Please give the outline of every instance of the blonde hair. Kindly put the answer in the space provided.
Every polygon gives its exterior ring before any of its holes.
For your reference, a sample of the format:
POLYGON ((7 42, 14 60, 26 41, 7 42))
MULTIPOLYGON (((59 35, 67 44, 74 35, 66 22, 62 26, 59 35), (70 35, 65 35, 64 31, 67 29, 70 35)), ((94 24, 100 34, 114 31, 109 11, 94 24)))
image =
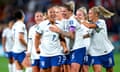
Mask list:
POLYGON ((61 8, 61 6, 57 5, 55 5, 54 8, 62 9, 61 8))
POLYGON ((86 7, 79 7, 81 8, 77 9, 77 11, 82 11, 85 17, 86 20, 87 18, 87 11, 86 7))
POLYGON ((75 2, 74 1, 70 1, 64 4, 71 6, 70 7, 73 11, 74 13, 75 9, 75 2))
POLYGON ((111 12, 106 9, 102 6, 96 6, 94 7, 93 7, 89 10, 93 10, 96 14, 97 12, 98 16, 102 16, 101 15, 105 18, 110 18, 115 14, 111 12))

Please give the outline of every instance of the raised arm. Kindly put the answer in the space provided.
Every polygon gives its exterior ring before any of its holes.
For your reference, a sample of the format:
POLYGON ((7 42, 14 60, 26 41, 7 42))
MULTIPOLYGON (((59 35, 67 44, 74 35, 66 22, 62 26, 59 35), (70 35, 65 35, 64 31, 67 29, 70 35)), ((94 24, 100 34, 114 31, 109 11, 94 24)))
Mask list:
POLYGON ((72 25, 69 29, 69 32, 64 31, 59 28, 55 25, 53 26, 51 26, 50 29, 51 31, 56 32, 65 36, 66 37, 71 38, 69 39, 74 39, 75 29, 72 25))

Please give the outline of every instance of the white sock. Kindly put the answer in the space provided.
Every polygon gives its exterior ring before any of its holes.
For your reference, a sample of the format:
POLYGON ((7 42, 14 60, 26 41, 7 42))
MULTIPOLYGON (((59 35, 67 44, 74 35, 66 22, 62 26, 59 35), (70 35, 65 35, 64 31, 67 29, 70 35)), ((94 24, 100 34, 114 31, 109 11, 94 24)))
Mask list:
POLYGON ((16 72, 23 72, 23 70, 16 70, 16 72))
POLYGON ((12 69, 12 64, 8 64, 8 68, 9 72, 14 72, 12 71, 13 67, 12 69))
POLYGON ((16 72, 16 67, 15 63, 12 64, 13 72, 16 72))
POLYGON ((25 71, 26 72, 32 72, 32 68, 31 67, 27 67, 25 71))

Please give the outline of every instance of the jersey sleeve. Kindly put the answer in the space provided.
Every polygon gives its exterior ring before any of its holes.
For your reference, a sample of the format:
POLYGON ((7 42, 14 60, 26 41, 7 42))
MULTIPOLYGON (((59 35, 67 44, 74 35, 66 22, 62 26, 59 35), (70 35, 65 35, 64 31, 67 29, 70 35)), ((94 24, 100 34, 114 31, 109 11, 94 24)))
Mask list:
POLYGON ((96 22, 97 28, 95 29, 97 33, 98 32, 99 32, 104 29, 105 21, 104 20, 100 20, 96 22))
POLYGON ((36 32, 40 34, 42 34, 43 30, 42 32, 42 28, 43 28, 45 27, 41 24, 39 24, 36 29, 36 32))
POLYGON ((76 25, 77 25, 75 20, 74 19, 72 20, 73 19, 69 20, 69 31, 73 31, 72 32, 76 30, 76 25))
POLYGON ((7 31, 8 30, 4 29, 2 35, 2 37, 6 37, 7 31))
POLYGON ((18 32, 23 33, 24 33, 26 29, 24 24, 20 24, 22 25, 19 25, 18 32))
POLYGON ((103 28, 105 23, 105 21, 103 20, 99 20, 101 21, 97 21, 96 24, 98 28, 103 28))

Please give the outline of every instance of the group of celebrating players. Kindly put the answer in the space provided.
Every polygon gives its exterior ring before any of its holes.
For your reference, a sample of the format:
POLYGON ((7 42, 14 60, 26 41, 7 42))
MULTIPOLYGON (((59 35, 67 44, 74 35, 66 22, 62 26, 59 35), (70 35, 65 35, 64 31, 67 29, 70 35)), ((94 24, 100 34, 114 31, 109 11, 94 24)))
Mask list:
POLYGON ((19 10, 15 12, 15 16, 16 20, 15 23, 13 20, 9 21, 9 27, 4 30, 3 33, 2 38, 2 42, 4 50, 7 54, 9 59, 9 72, 23 72, 23 68, 26 68, 25 72, 89 72, 89 66, 92 65, 93 67, 93 71, 96 72, 102 72, 102 66, 106 68, 106 72, 113 72, 114 60, 113 55, 113 51, 114 47, 113 46, 109 40, 107 34, 107 29, 106 24, 104 19, 100 19, 102 18, 100 17, 109 18, 115 14, 105 9, 104 7, 100 6, 95 6, 91 8, 90 8, 87 13, 87 9, 84 7, 79 7, 81 8, 77 9, 75 15, 74 14, 73 6, 72 6, 68 4, 63 4, 65 5, 57 6, 49 6, 46 13, 46 18, 41 11, 36 11, 34 15, 35 23, 29 30, 28 34, 24 22, 24 14, 22 10, 19 10))

